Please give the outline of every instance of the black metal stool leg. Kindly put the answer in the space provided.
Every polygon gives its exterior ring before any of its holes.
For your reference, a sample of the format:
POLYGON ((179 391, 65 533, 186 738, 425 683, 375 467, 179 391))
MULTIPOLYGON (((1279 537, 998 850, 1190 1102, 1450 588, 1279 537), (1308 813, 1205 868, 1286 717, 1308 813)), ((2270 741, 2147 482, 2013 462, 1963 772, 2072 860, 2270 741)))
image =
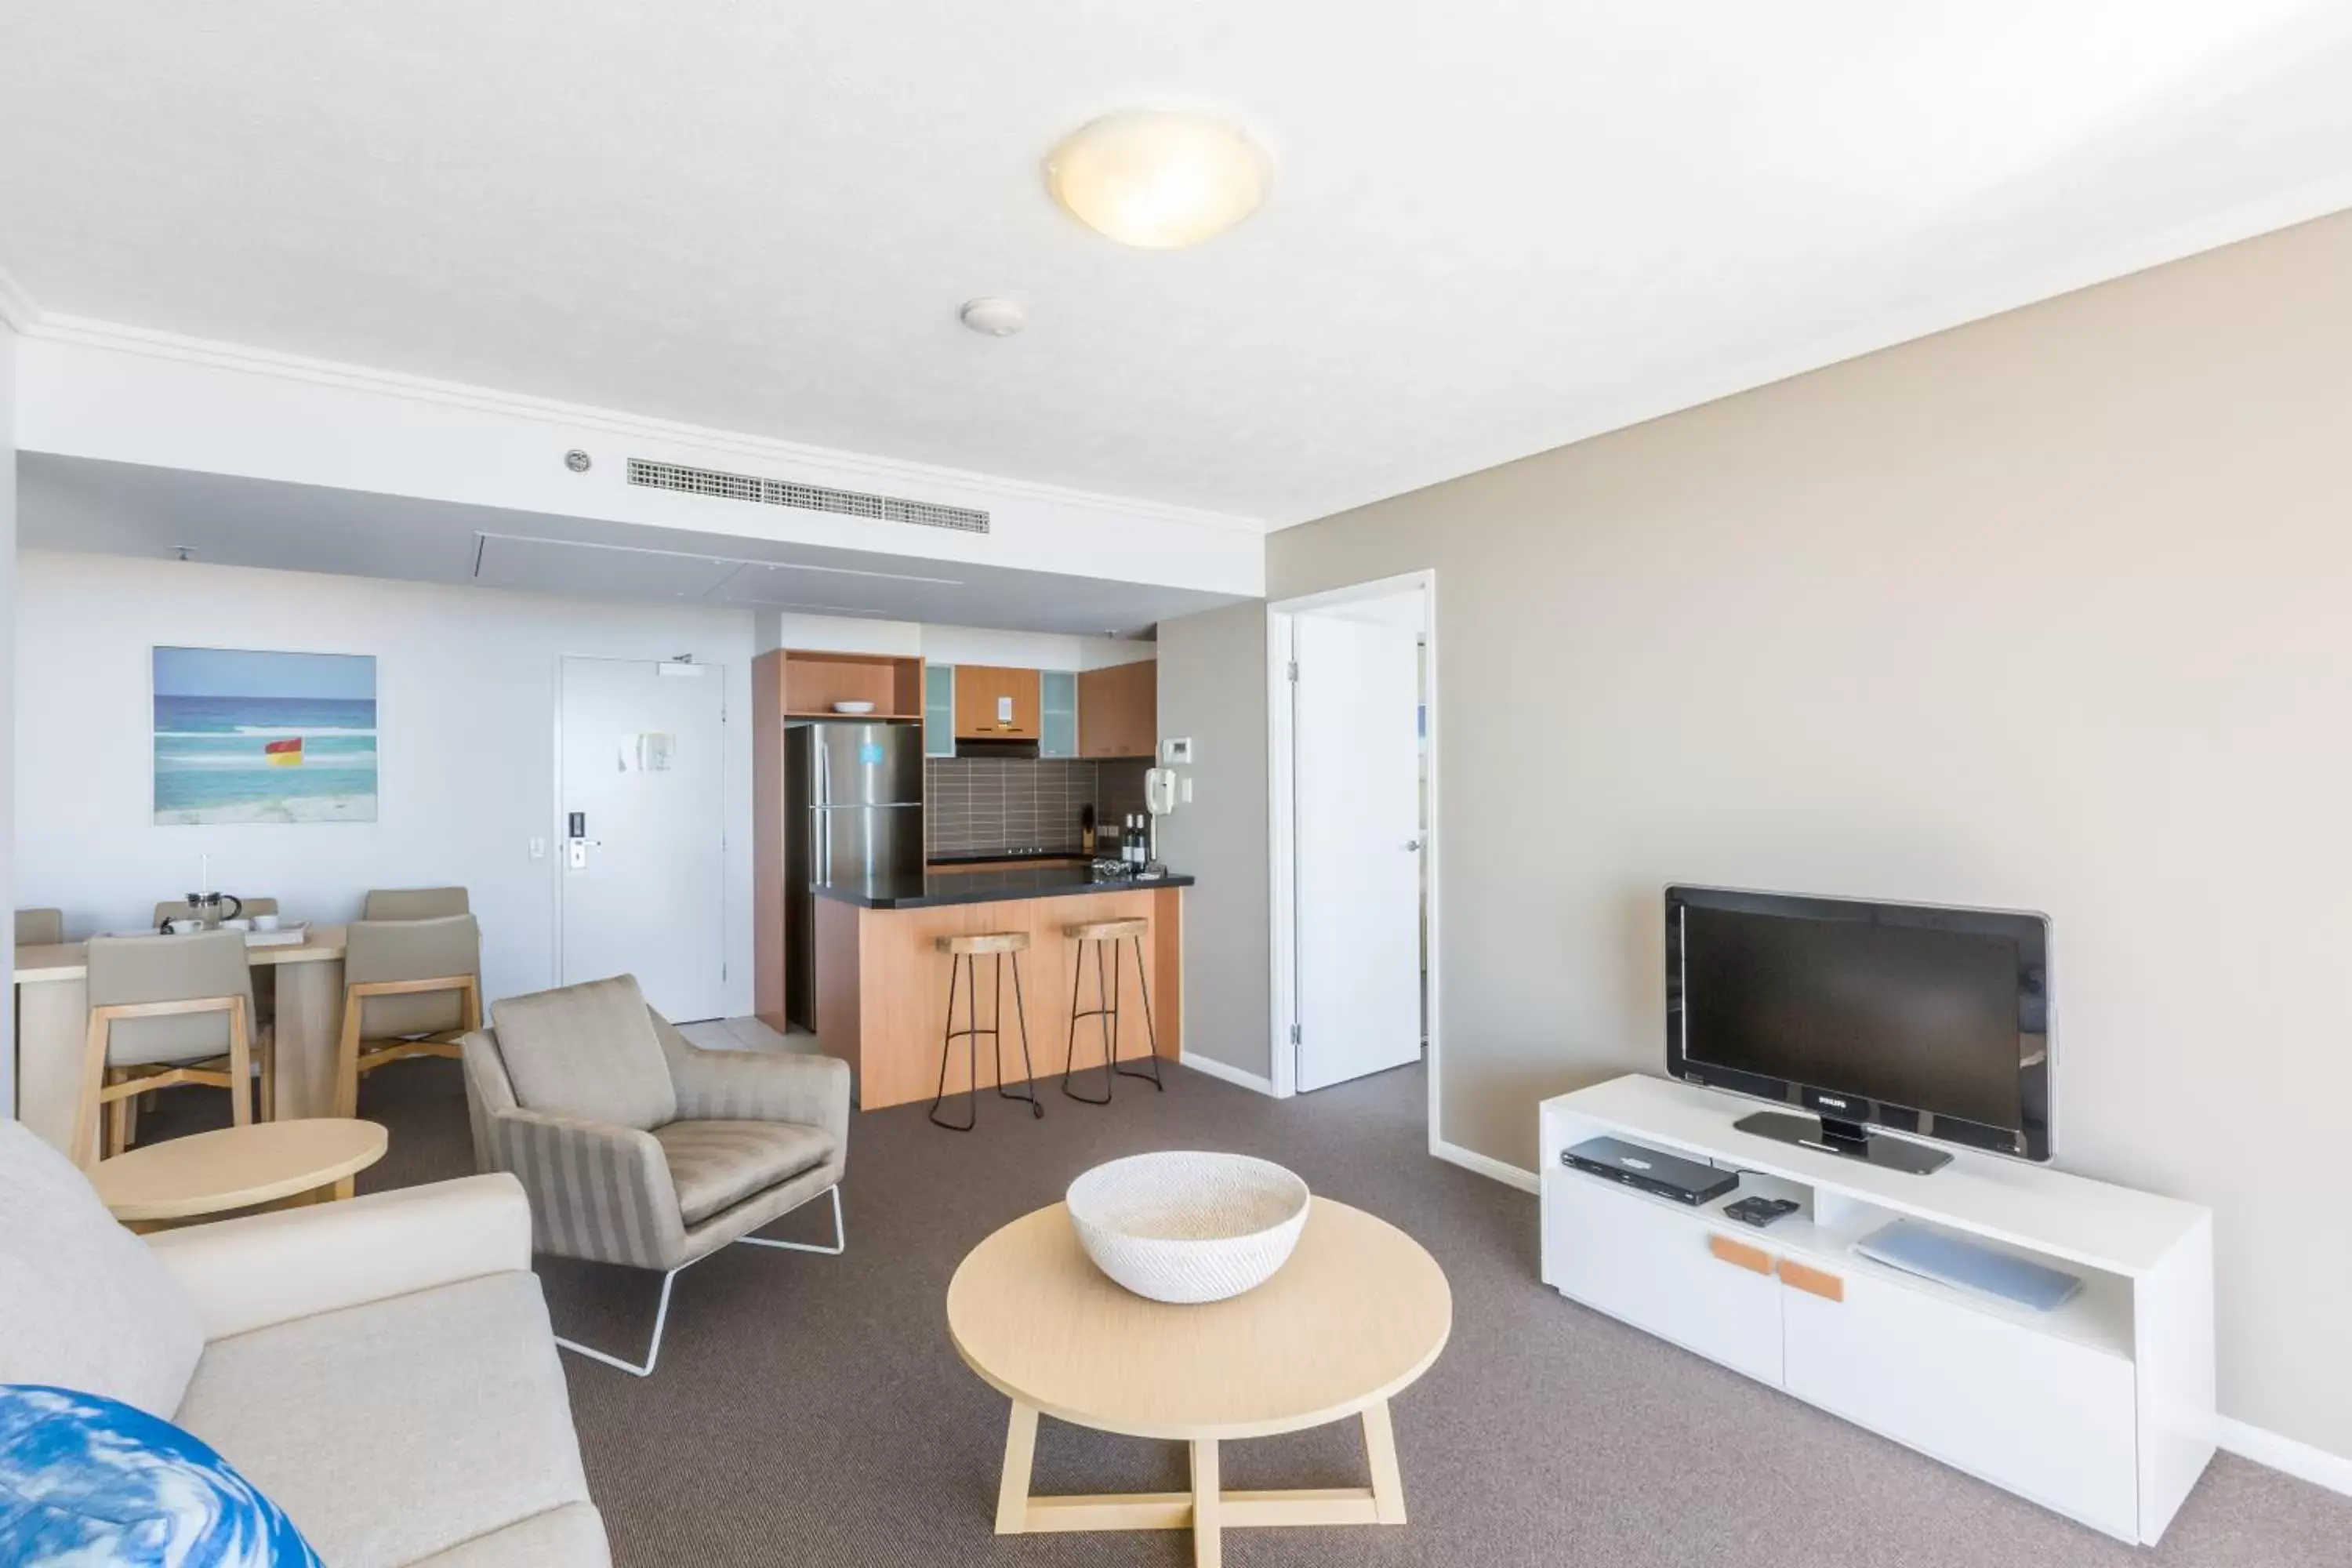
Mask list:
MULTIPOLYGON (((976 1122, 976 1095, 967 1089, 968 1119, 960 1124, 942 1118, 939 1112, 943 1100, 949 1059, 957 1033, 953 1027, 953 1010, 958 963, 962 962, 961 955, 951 954, 941 1062, 938 1089, 928 1116, 934 1124, 952 1131, 971 1131, 976 1122)), ((972 1075, 968 1084, 976 1089, 976 1031, 967 1030, 964 1035, 968 1041, 968 1058, 972 1075)), ((970 1020, 976 1025, 976 1016, 970 1020)))
POLYGON ((1072 1088, 1075 1056, 1075 1035, 1081 1016, 1078 1003, 1084 966, 1084 956, 1087 944, 1080 941, 1073 963, 1073 982, 1068 1030, 1066 1041, 1066 1058, 1061 1087, 1065 1095, 1082 1103, 1099 1105, 1108 1103, 1108 1095, 1097 1100, 1079 1093, 1072 1088))
POLYGON ((1123 1076, 1152 1081, 1157 1090, 1164 1091, 1164 1084, 1161 1080, 1156 1047, 1156 1031, 1151 1016, 1141 938, 1132 937, 1138 956, 1138 983, 1146 1021, 1150 1068, 1149 1072, 1121 1068, 1116 1069, 1123 1076))
MULTIPOLYGON (((1035 1077, 1031 1058, 1025 1023, 1025 1009, 1016 952, 1013 956, 1013 960, 1016 1016, 1020 1032, 1026 1093, 1021 1095, 1005 1097, 1016 1100, 1026 1100, 1032 1108, 1033 1119, 1043 1119, 1044 1108, 1037 1097, 1035 1077)), ((999 1067, 1000 1092, 1003 1093, 1003 1072, 999 1067)), ((1001 1026, 1001 1002, 1000 998, 998 1020, 1001 1026)), ((1000 975, 1002 960, 1000 956, 1000 975)))

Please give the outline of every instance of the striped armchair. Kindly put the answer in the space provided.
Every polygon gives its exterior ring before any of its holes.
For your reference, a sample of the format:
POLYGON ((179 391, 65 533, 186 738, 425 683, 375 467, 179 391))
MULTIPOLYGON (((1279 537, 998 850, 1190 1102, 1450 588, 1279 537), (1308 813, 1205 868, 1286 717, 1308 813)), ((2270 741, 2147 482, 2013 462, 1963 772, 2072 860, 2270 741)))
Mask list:
POLYGON ((498 1001, 490 1026, 460 1041, 478 1170, 510 1172, 529 1194, 537 1251, 663 1272, 653 1340, 642 1365, 559 1337, 558 1344, 638 1376, 650 1375, 657 1360, 676 1274, 730 1243, 839 1255, 845 1245, 838 1185, 845 1168, 850 1090, 848 1065, 827 1057, 698 1049, 646 1004, 634 976, 625 976, 498 1001), (775 1240, 751 1234, 811 1200, 830 1194, 835 1239, 830 1247, 775 1240))

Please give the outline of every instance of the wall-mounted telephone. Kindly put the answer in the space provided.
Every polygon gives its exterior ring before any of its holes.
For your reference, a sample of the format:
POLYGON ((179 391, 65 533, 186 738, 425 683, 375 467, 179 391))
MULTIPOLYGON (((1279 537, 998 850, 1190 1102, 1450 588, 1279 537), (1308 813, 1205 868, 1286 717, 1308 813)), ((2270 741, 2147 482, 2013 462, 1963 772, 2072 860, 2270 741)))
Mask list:
POLYGON ((1169 815, 1177 808, 1177 775, 1174 770, 1167 768, 1153 768, 1146 772, 1144 780, 1146 809, 1153 816, 1169 815))

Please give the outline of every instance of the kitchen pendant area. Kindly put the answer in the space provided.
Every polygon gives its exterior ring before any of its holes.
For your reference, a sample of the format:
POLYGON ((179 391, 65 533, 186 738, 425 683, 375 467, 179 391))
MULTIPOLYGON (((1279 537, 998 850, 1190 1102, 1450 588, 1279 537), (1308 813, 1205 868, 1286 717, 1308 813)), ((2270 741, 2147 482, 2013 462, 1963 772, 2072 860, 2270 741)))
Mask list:
MULTIPOLYGON (((1174 809, 1173 779, 1151 788, 1157 749, 1157 662, 1149 641, 990 635, 924 626, 921 653, 781 647, 759 656, 753 667, 755 1000, 761 1020, 851 1063, 865 1110, 932 1096, 942 1080, 949 936, 1019 935, 1018 964, 1005 969, 1003 1082, 1057 1075, 1074 1054, 1084 1062, 1181 1054, 1181 891, 1192 879, 1150 859, 1151 808, 1174 809), (1111 919, 1148 921, 1150 936, 1126 945, 1127 1028, 1115 1042, 1071 1038, 1071 1015, 1097 1005, 1095 965, 1085 965, 1086 997, 1073 1000, 1077 925, 1111 919), (929 656, 961 639, 981 653, 1038 655, 1039 663, 929 656)), ((947 1092, 998 1084, 996 1058, 984 1045, 974 1065, 959 1043, 947 1092)), ((959 995, 958 1027, 975 1004, 959 995)), ((982 994, 980 1024, 998 1021, 982 994)))

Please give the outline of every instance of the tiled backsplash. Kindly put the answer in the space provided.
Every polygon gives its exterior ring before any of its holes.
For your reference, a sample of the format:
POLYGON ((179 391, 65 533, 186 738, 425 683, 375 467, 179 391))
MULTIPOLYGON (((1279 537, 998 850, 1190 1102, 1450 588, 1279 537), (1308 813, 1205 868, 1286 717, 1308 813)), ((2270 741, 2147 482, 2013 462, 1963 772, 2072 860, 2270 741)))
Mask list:
POLYGON ((1079 816, 1082 806, 1094 805, 1098 823, 1117 824, 1125 814, 1142 812, 1145 762, 1138 760, 1099 762, 1071 759, 937 758, 927 761, 926 839, 930 855, 961 855, 1032 847, 1076 853, 1079 850, 1079 816))

